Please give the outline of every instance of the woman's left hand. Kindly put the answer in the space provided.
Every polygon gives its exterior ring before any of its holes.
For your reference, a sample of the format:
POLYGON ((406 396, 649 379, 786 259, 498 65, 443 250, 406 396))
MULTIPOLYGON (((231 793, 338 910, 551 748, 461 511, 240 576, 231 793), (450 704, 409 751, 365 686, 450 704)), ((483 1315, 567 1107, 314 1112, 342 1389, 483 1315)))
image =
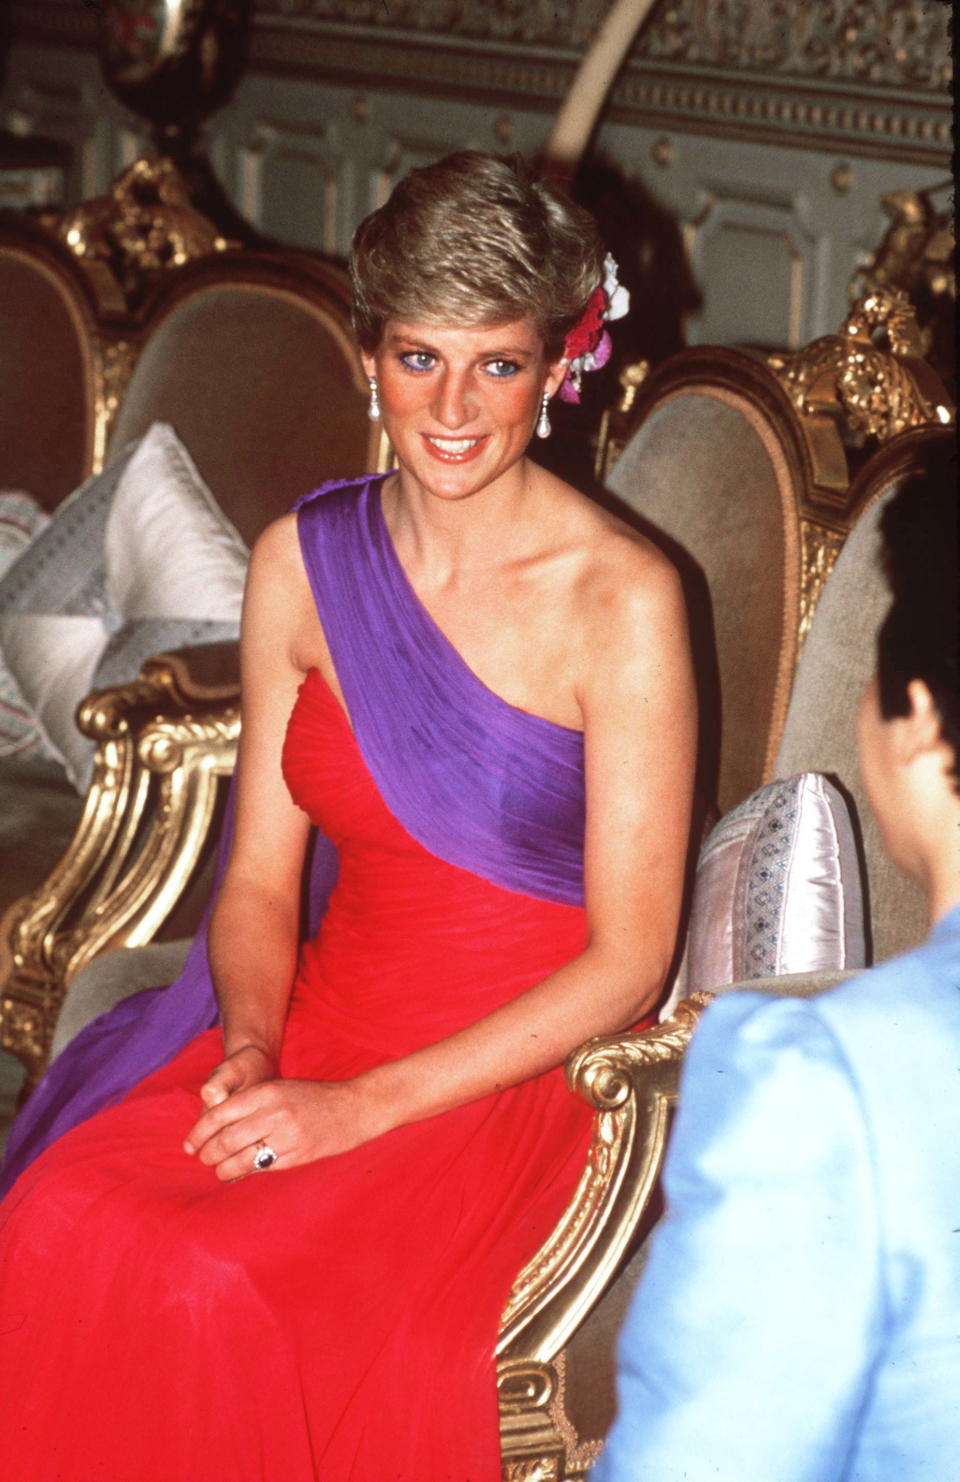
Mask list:
POLYGON ((347 1151, 389 1130, 389 1123, 364 1088, 363 1077, 343 1082, 322 1082, 280 1079, 265 1081, 237 1093, 203 1113, 186 1137, 185 1150, 198 1156, 223 1181, 237 1180, 255 1171, 254 1158, 259 1145, 266 1145, 278 1155, 272 1168, 281 1170, 347 1151))

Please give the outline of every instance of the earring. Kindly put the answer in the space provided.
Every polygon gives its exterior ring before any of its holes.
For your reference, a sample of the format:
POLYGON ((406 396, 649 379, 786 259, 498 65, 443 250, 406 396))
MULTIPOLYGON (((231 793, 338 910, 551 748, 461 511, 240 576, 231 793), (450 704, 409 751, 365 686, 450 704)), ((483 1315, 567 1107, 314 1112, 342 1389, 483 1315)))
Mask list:
POLYGON ((548 393, 544 392, 542 399, 538 420, 536 426, 536 435, 542 439, 547 438, 551 432, 551 425, 548 414, 548 409, 550 397, 548 393))
POLYGON ((378 393, 378 385, 376 377, 368 377, 368 381, 370 390, 370 398, 368 410, 368 415, 371 420, 379 420, 381 414, 378 393))

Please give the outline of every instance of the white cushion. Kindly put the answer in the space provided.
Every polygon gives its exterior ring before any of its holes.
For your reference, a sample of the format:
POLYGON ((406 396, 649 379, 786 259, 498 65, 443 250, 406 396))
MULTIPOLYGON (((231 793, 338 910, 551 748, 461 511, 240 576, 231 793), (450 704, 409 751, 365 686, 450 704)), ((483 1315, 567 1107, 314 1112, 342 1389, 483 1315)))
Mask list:
POLYGON ((804 773, 766 785, 724 816, 711 833, 700 853, 692 905, 687 958, 687 992, 730 984, 774 975, 856 969, 865 966, 866 948, 860 869, 849 809, 838 789, 822 774, 804 773))
POLYGON ((171 426, 156 422, 141 440, 62 503, 49 524, 0 581, 0 642, 9 668, 31 708, 46 741, 80 791, 88 785, 93 747, 74 725, 77 706, 91 689, 135 677, 144 659, 160 649, 237 636, 248 553, 242 539, 219 508, 171 426))

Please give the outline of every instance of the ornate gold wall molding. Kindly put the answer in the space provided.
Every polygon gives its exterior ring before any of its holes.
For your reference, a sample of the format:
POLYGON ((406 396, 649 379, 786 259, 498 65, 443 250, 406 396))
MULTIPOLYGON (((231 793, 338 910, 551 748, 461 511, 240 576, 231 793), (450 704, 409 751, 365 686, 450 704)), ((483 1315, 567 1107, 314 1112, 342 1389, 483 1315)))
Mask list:
POLYGON ((635 56, 693 66, 725 67, 820 80, 851 82, 877 87, 947 90, 952 73, 949 38, 949 6, 922 0, 845 0, 827 5, 820 0, 667 0, 639 41, 635 56))
MULTIPOLYGON (((951 78, 948 5, 919 0, 845 0, 825 6, 820 0, 662 0, 634 48, 633 59, 664 61, 689 67, 717 67, 859 83, 881 87, 947 89, 951 78)), ((543 49, 579 54, 592 37, 609 6, 606 0, 564 0, 545 6, 541 0, 389 0, 256 0, 257 15, 325 24, 333 23, 382 34, 402 32, 543 49)))
MULTIPOLYGON (((625 122, 947 166, 951 155, 949 7, 935 0, 713 0, 661 0, 610 96, 611 116, 625 122)), ((466 100, 553 112, 571 82, 577 61, 608 7, 602 0, 389 0, 256 0, 250 68, 322 79, 354 87, 417 91, 466 100)), ((95 0, 12 0, 16 37, 91 48, 96 38, 95 0)))

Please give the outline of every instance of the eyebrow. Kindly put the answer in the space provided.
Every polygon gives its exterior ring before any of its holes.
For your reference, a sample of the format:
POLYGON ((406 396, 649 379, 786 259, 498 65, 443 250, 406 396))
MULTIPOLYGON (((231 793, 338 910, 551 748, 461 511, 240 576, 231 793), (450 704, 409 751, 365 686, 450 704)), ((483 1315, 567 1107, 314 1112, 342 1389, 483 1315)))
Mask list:
MULTIPOLYGON (((439 356, 443 353, 427 341, 409 334, 392 331, 388 336, 388 343, 395 347, 405 346, 439 356)), ((487 359, 506 357, 527 359, 532 358, 534 352, 528 348, 500 346, 482 352, 480 358, 487 359)))

